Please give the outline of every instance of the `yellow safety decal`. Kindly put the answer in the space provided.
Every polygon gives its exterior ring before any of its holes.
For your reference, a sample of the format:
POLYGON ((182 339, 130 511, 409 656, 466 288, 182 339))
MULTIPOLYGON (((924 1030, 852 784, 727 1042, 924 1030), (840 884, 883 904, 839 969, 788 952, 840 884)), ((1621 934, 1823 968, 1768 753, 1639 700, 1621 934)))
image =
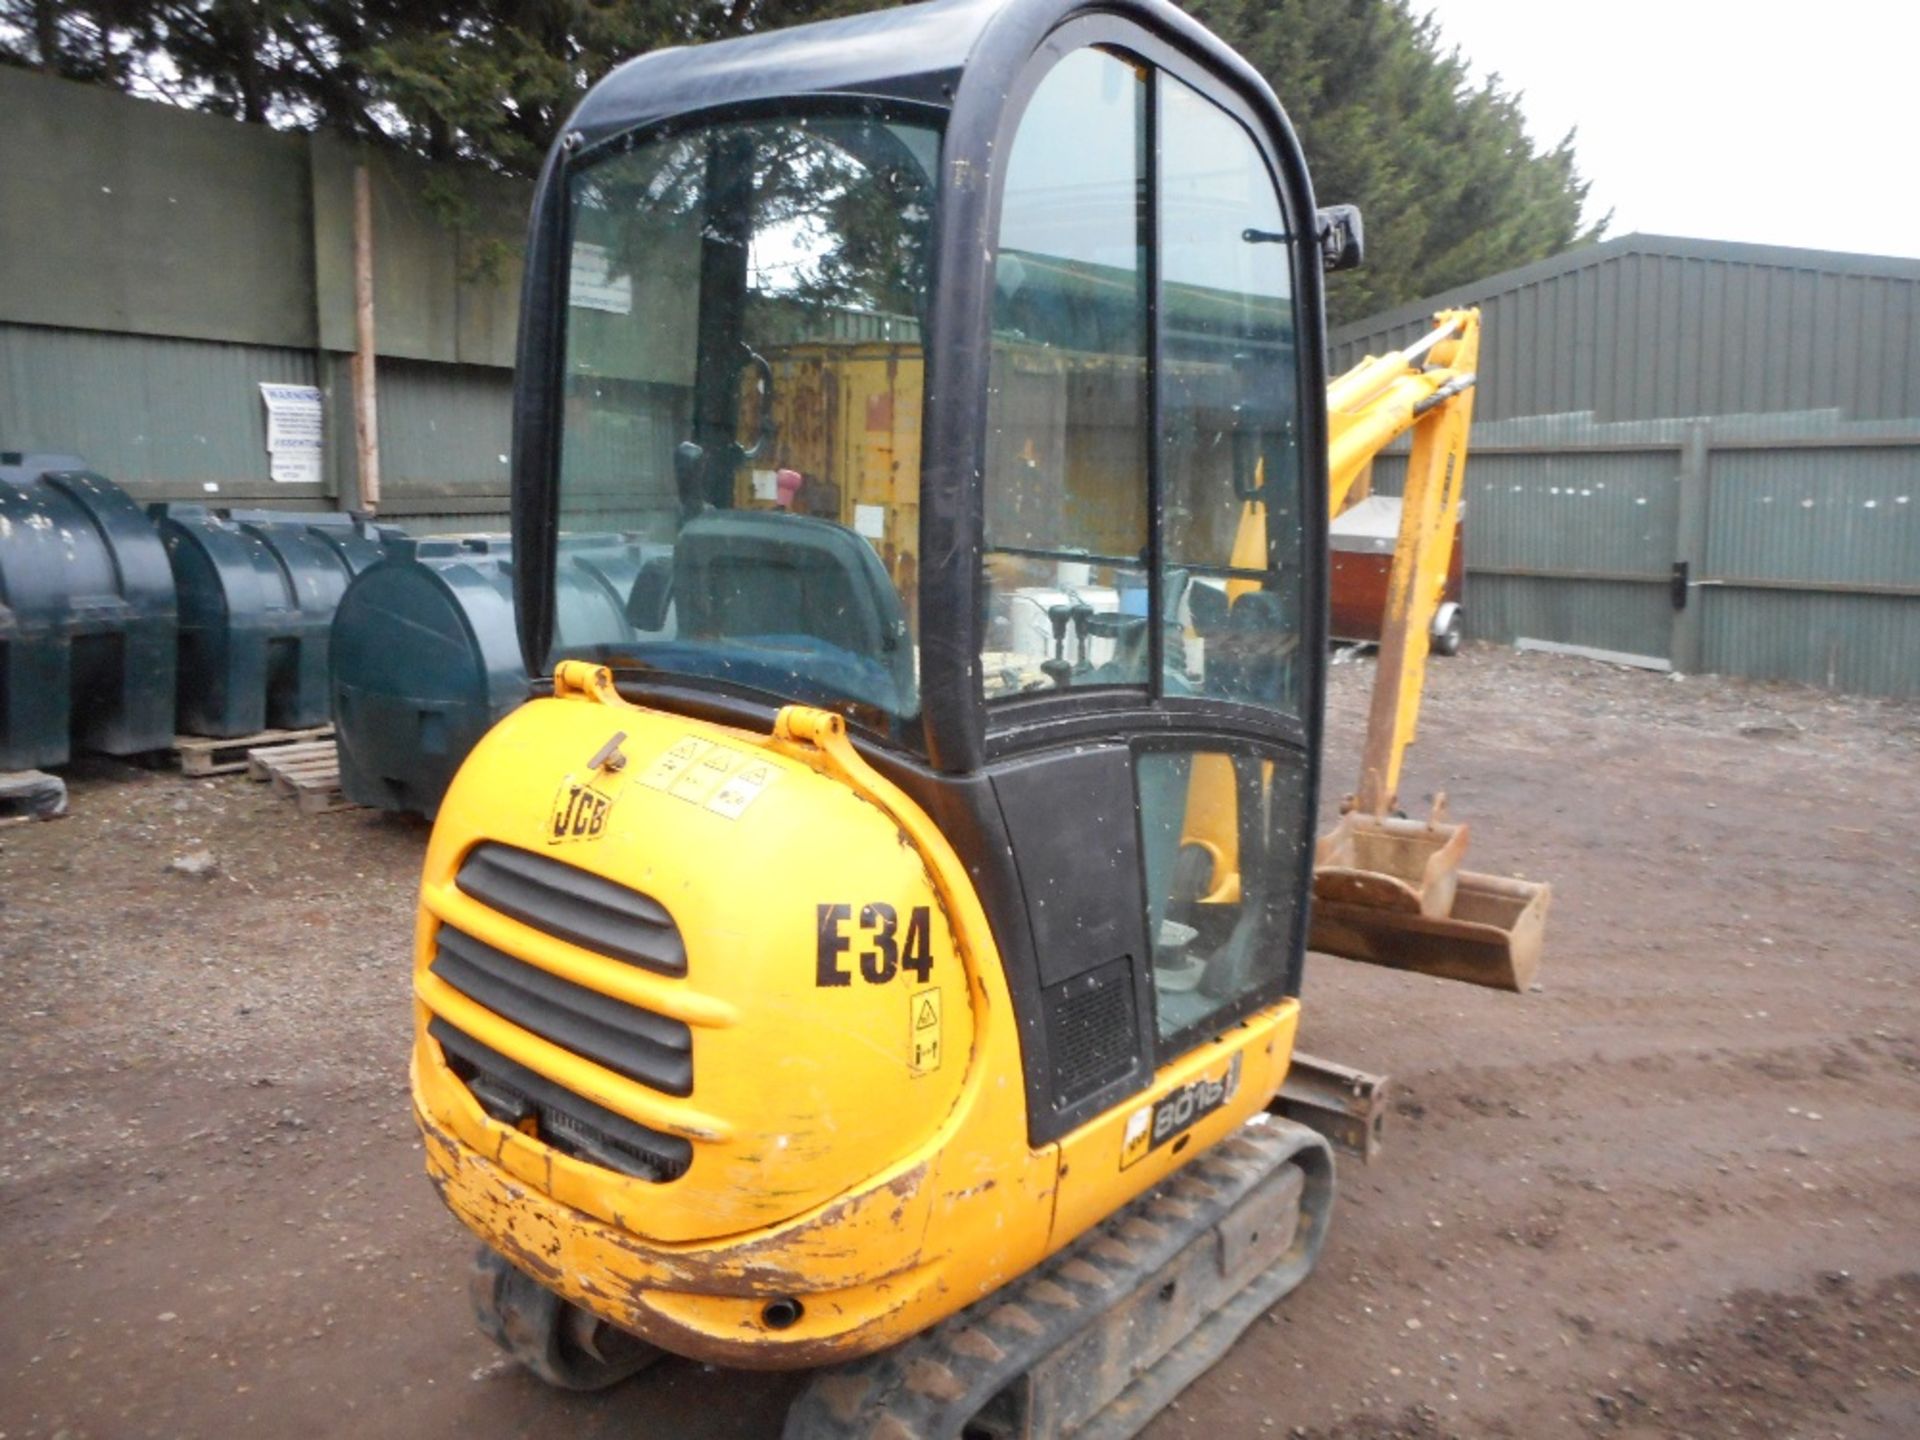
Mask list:
POLYGON ((554 801, 546 833, 547 844, 556 845, 570 841, 592 841, 604 834, 614 797, 586 781, 578 780, 569 774, 561 783, 554 801))
POLYGON ((1124 1170, 1147 1155, 1150 1149, 1151 1126, 1153 1106, 1147 1105, 1139 1108, 1129 1116, 1124 1130, 1120 1166, 1124 1170))
POLYGON ((778 767, 758 754, 733 749, 688 735, 675 743, 659 756, 640 778, 640 783, 703 808, 728 820, 736 820, 778 776, 778 767))
POLYGON ((910 1000, 910 1067, 913 1074, 920 1075, 937 1071, 941 1064, 942 1011, 940 988, 934 987, 914 993, 910 1000))

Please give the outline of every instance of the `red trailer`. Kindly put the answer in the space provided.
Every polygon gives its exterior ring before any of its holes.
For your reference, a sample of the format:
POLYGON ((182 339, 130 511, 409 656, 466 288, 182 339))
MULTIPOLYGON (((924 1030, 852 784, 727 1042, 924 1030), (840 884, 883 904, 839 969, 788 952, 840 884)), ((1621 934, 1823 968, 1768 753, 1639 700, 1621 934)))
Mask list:
MULTIPOLYGON (((1330 575, 1330 636, 1344 642, 1376 642, 1380 639, 1389 575, 1402 516, 1400 497, 1369 495, 1330 521, 1331 570, 1330 575)), ((1432 650, 1442 655, 1455 655, 1463 637, 1463 547, 1458 518, 1442 601, 1432 621, 1432 650)))

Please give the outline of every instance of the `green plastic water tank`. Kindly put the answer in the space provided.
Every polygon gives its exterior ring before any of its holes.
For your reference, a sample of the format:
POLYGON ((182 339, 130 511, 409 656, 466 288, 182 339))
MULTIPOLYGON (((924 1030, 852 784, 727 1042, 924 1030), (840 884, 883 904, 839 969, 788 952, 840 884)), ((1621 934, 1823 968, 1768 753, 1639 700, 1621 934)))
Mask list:
MULTIPOLYGON (((532 694, 520 653, 514 616, 511 541, 503 534, 454 538, 420 538, 388 546, 383 559, 356 577, 338 603, 331 642, 331 692, 343 794, 360 805, 432 816, 463 759, 491 726, 532 694)), ((619 534, 563 536, 556 566, 556 598, 561 631, 573 645, 618 644, 669 624, 671 548, 619 534)))
POLYGON ((268 728, 295 729, 325 724, 329 714, 327 649, 334 610, 352 578, 380 558, 382 542, 404 533, 341 514, 306 514, 252 510, 214 511, 196 503, 151 506, 173 569, 179 608, 178 720, 183 733, 222 737, 245 736, 268 728))
POLYGON ((63 764, 75 748, 125 756, 167 748, 174 733, 176 630, 175 586, 164 548, 148 518, 124 491, 73 456, 0 452, 0 772, 63 764))

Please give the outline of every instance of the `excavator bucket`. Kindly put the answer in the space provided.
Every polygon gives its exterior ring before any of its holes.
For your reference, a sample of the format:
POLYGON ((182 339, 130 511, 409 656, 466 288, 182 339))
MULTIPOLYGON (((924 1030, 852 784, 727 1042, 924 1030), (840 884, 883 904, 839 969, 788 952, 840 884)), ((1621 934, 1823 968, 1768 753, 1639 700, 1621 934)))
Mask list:
MULTIPOLYGON (((1519 993, 1530 987, 1538 967, 1552 890, 1545 884, 1458 870, 1450 912, 1433 916, 1414 909, 1383 908, 1364 899, 1344 898, 1341 877, 1329 876, 1328 894, 1316 878, 1308 948, 1321 953, 1519 993)), ((1365 893, 1346 886, 1346 896, 1365 893)))
POLYGON ((1468 837, 1468 826, 1444 821, 1444 797, 1429 821, 1349 813, 1316 844, 1310 948, 1323 953, 1499 989, 1522 991, 1532 982, 1539 960, 1551 891, 1547 885, 1461 870, 1468 837))
POLYGON ((1466 825, 1444 823, 1438 817, 1426 823, 1394 817, 1378 818, 1349 812, 1316 846, 1314 880, 1315 899, 1401 914, 1444 917, 1451 911, 1468 834, 1466 825))

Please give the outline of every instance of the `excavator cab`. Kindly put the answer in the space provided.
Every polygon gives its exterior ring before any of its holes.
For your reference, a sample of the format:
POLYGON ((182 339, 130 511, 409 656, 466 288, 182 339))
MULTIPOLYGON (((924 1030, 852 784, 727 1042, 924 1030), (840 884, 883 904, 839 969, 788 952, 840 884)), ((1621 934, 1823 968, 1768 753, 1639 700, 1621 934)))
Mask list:
POLYGON ((529 235, 516 383, 513 498, 519 627, 527 664, 552 690, 507 717, 468 758, 443 803, 426 861, 415 953, 414 1096, 431 1174, 449 1206, 484 1242, 473 1280, 481 1324, 530 1368, 558 1385, 604 1385, 662 1353, 748 1368, 822 1367, 789 1418, 787 1435, 1130 1435, 1313 1265, 1332 1203, 1327 1143, 1273 1112, 1292 1057, 1311 877, 1326 644, 1327 421, 1321 267, 1358 253, 1357 216, 1319 217, 1297 142, 1259 75, 1192 19, 1159 0, 948 0, 636 59, 597 85, 569 122, 539 181, 529 235), (553 580, 567 537, 611 530, 649 547, 621 638, 574 630, 553 580))
MULTIPOLYGON (((1324 645, 1325 468, 1321 225, 1286 121, 1246 65, 1165 6, 1094 16, 1060 6, 943 4, 641 59, 604 81, 575 115, 542 180, 530 248, 515 457, 519 617, 531 674, 574 660, 605 667, 622 698, 663 711, 768 731, 783 705, 838 715, 855 749, 938 819, 990 914, 1020 1021, 1029 1139, 1046 1144, 1142 1087, 1167 1060, 1298 990, 1312 835, 1324 645), (558 537, 613 528, 671 548, 671 621, 622 641, 571 635, 551 578, 558 537)), ((872 933, 855 914, 843 929, 855 956, 872 933)))

